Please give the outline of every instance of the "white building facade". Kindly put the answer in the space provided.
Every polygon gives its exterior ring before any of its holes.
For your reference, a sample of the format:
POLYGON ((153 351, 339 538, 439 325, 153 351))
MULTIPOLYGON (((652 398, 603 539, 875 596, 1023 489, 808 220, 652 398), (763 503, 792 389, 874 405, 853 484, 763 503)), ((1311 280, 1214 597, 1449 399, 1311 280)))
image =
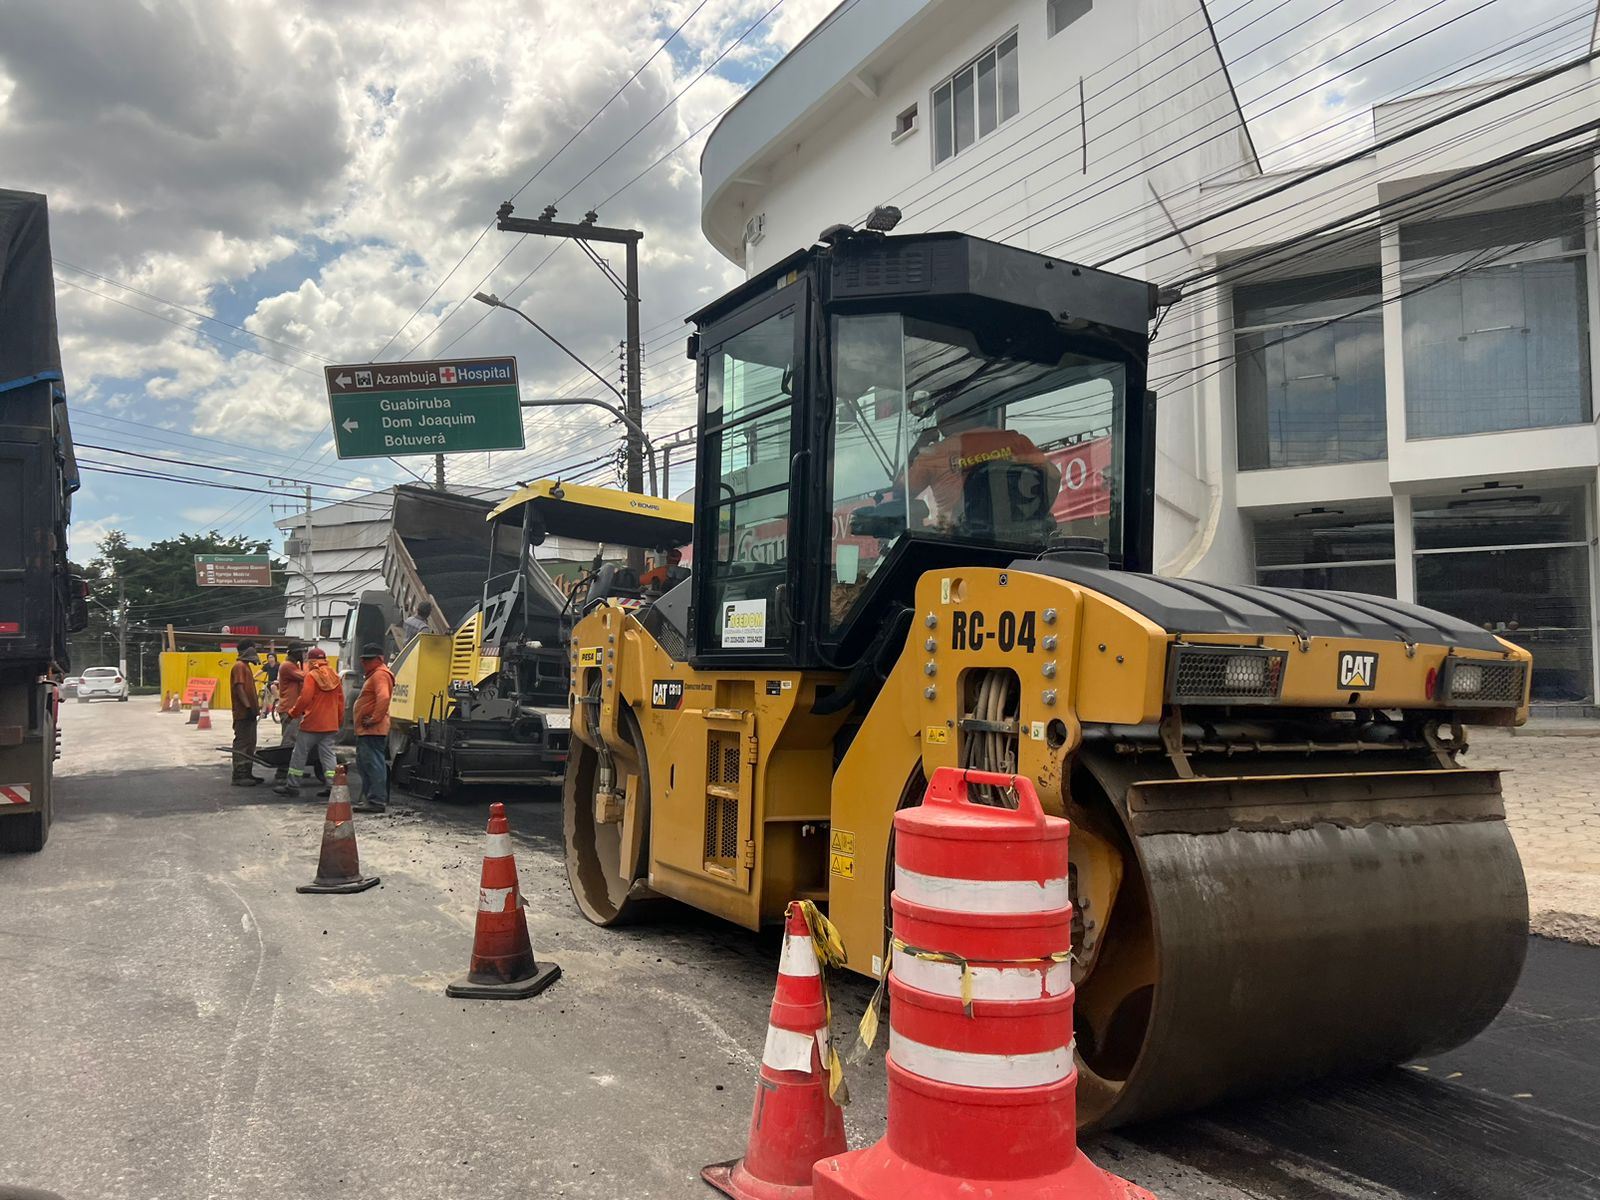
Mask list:
POLYGON ((1600 451, 1592 394, 1598 358, 1589 326, 1597 306, 1594 131, 1576 132, 1600 114, 1592 66, 1409 98, 1373 111, 1372 152, 1269 176, 1261 172, 1204 6, 1196 0, 1014 0, 976 5, 956 0, 847 0, 722 120, 703 153, 703 230, 717 249, 752 273, 882 203, 904 210, 903 230, 955 229, 1182 289, 1161 320, 1150 371, 1158 402, 1156 558, 1159 572, 1218 581, 1372 592, 1418 602, 1505 632, 1535 652, 1534 701, 1555 706, 1591 706, 1596 695, 1595 558, 1600 451))

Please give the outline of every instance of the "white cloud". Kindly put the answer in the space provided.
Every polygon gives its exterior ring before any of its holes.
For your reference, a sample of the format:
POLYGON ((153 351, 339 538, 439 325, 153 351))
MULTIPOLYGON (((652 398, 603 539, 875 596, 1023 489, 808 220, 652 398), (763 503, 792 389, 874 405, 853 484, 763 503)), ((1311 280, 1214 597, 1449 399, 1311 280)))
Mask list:
MULTIPOLYGON (((58 301, 68 387, 79 402, 186 432, 297 454, 326 421, 322 361, 365 361, 403 325, 507 198, 621 85, 693 4, 619 0, 597 21, 593 9, 547 0, 500 0, 447 8, 421 0, 240 0, 233 4, 104 5, 95 0, 14 0, 0 8, 0 160, 8 164, 5 183, 49 194, 57 257, 274 340, 258 347, 293 367, 240 351, 188 329, 196 316, 62 267, 58 301)), ((627 90, 517 201, 529 213, 574 187, 561 212, 575 218, 670 150, 738 95, 733 82, 710 75, 675 104, 672 97, 771 2, 710 0, 670 52, 660 54, 627 90), (604 167, 600 161, 662 108, 668 109, 604 167)), ((475 303, 444 319, 503 255, 507 260, 487 285, 505 295, 551 247, 491 231, 385 354, 391 358, 417 344, 416 354, 517 353, 529 395, 553 392, 573 375, 571 364, 508 313, 485 314, 475 303)), ((699 237, 696 144, 603 208, 602 220, 644 228, 644 324, 662 327, 737 276, 699 237)), ((514 299, 613 379, 622 300, 576 248, 563 247, 514 299)), ((530 443, 560 456, 603 450, 612 433, 600 414, 574 411, 530 424, 530 443)), ((723 68, 776 57, 830 6, 823 0, 790 0, 723 68)), ((652 361, 650 378, 678 386, 677 341, 652 361)), ((257 346, 246 334, 210 326, 228 340, 257 346)), ((682 419, 681 403, 657 413, 682 419)), ((397 475, 380 463, 379 482, 397 475)))
MULTIPOLYGON (((130 517, 125 514, 118 512, 92 519, 76 519, 71 526, 69 533, 69 556, 73 562, 84 565, 100 553, 101 544, 108 533, 124 528, 130 517)), ((130 537, 130 541, 138 541, 130 537)))

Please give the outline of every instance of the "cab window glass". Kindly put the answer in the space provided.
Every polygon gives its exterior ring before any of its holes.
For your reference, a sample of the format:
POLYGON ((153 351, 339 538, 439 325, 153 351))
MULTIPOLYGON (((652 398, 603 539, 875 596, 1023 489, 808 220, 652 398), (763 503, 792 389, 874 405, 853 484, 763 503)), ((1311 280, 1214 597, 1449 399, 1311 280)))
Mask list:
POLYGON ((893 314, 836 317, 834 327, 830 623, 836 629, 844 622, 878 565, 896 542, 908 532, 960 541, 1041 549, 1059 535, 1089 536, 1111 545, 1120 538, 1120 472, 1125 383, 1123 365, 1063 352, 1063 340, 1046 337, 1035 344, 984 348, 972 332, 893 314))
POLYGON ((783 607, 789 549, 789 483, 794 375, 795 313, 790 309, 728 339, 709 357, 706 392, 708 451, 716 468, 716 491, 707 499, 716 512, 716 538, 710 583, 713 606, 710 646, 723 649, 764 649, 783 644, 787 622, 783 607))

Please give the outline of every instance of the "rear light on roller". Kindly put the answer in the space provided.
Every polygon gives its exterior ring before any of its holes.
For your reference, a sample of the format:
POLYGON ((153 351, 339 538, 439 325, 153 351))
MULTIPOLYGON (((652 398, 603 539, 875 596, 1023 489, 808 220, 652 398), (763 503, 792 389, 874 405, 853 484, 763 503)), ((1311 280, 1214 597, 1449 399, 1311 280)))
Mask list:
POLYGON ((1281 694, 1287 655, 1282 651, 1237 647, 1203 647, 1174 645, 1169 659, 1168 698, 1175 703, 1225 703, 1275 701, 1281 694))
POLYGON ((1471 660, 1447 656, 1439 673, 1436 699, 1441 703, 1464 707, 1516 707, 1522 703, 1527 689, 1526 663, 1512 660, 1471 660))

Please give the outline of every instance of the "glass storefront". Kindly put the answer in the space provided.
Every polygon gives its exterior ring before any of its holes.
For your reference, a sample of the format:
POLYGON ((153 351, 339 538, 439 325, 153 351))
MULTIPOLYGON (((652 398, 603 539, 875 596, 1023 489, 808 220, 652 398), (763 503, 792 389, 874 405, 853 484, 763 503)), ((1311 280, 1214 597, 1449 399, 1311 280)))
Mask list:
POLYGON ((1407 437, 1417 439, 1583 423, 1592 419, 1588 342, 1588 290, 1585 259, 1584 198, 1574 197, 1530 207, 1457 217, 1401 228, 1401 242, 1407 437))
POLYGON ((1257 581, 1264 586, 1359 592, 1392 597, 1396 595, 1394 524, 1392 505, 1306 511, 1295 516, 1258 519, 1253 523, 1257 581))
POLYGON ((1244 470, 1378 460, 1387 454, 1380 272, 1374 267, 1236 288, 1234 292, 1239 467, 1244 470))
POLYGON ((1592 632, 1590 594, 1590 556, 1584 488, 1578 487, 1530 487, 1417 498, 1413 503, 1417 602, 1478 624, 1533 653, 1532 699, 1536 703, 1583 703, 1592 699, 1592 632))

